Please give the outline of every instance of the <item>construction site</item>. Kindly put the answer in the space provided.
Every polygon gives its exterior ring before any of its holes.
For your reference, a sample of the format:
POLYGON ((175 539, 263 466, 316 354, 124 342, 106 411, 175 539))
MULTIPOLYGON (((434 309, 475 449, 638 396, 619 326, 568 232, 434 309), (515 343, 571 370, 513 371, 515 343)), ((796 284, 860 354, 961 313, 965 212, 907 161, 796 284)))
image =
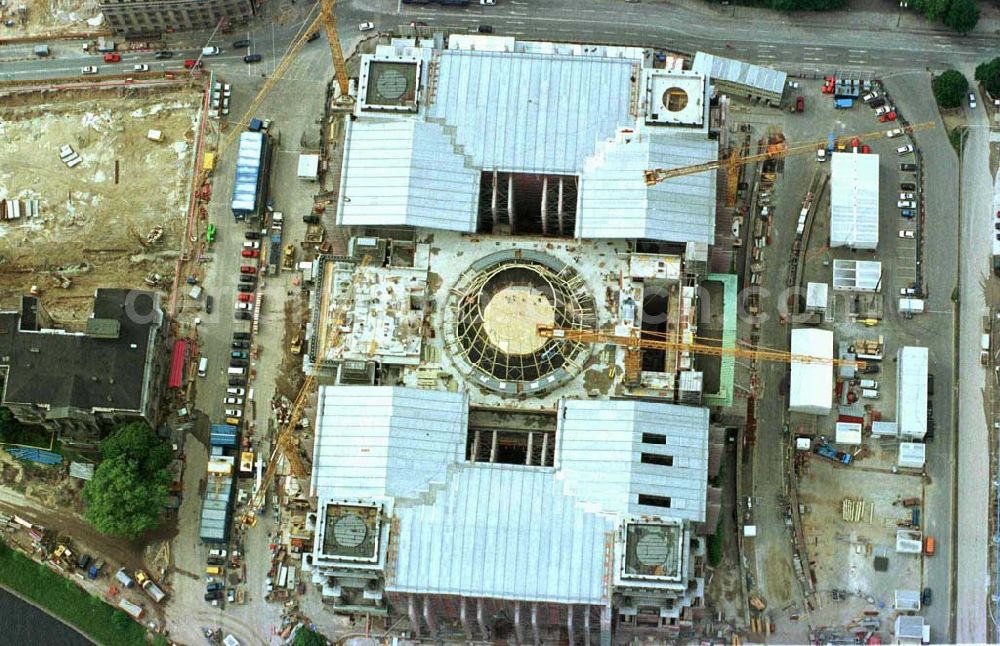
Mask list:
POLYGON ((18 38, 50 36, 69 33, 91 33, 101 26, 100 9, 97 0, 9 0, 0 9, 0 20, 3 24, 5 36, 18 38))
POLYGON ((96 287, 169 289, 185 230, 201 95, 196 89, 132 87, 106 90, 82 89, 40 93, 12 93, 0 98, 0 270, 0 305, 8 307, 28 291, 44 292, 45 305, 57 321, 66 324, 82 322, 96 287))

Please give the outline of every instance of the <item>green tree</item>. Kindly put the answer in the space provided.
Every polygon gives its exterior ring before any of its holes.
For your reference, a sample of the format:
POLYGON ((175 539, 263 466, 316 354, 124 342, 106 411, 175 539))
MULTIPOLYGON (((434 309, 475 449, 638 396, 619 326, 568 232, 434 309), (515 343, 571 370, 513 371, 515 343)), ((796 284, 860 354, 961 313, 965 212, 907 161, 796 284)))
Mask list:
POLYGON ((1000 95, 1000 57, 996 57, 990 61, 982 63, 976 67, 974 77, 977 81, 981 82, 989 93, 993 95, 1000 95))
POLYGON ((952 0, 915 0, 914 6, 924 17, 928 21, 934 22, 940 20, 946 15, 952 0))
POLYGON ((296 632, 293 642, 293 646, 326 646, 328 642, 326 639, 314 631, 302 625, 296 632))
POLYGON ((955 31, 961 33, 967 33, 973 30, 977 24, 980 16, 980 11, 974 0, 952 0, 948 9, 943 18, 943 23, 955 31))
POLYGON ((132 423, 119 428, 100 444, 102 460, 91 480, 85 484, 83 493, 86 504, 85 518, 101 533, 133 539, 156 526, 168 494, 166 485, 169 478, 166 468, 171 460, 171 448, 163 442, 144 423, 132 423))
POLYGON ((932 87, 935 98, 941 108, 954 108, 960 106, 963 98, 968 89, 969 85, 968 80, 961 73, 956 70, 947 70, 932 80, 932 87))
POLYGON ((102 459, 111 459, 123 455, 138 463, 142 471, 148 473, 155 473, 164 470, 170 463, 172 458, 171 447, 155 435, 147 424, 140 422, 134 422, 121 427, 100 443, 100 450, 102 459))

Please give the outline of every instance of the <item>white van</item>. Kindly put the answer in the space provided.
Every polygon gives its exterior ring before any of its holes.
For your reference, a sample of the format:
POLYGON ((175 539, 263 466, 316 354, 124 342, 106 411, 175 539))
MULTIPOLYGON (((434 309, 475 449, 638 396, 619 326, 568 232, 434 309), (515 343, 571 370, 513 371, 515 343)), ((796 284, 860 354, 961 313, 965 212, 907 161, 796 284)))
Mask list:
POLYGON ((231 376, 244 376, 246 373, 246 369, 241 367, 230 367, 228 370, 228 374, 231 376))
POLYGON ((868 379, 860 379, 860 387, 864 389, 868 389, 877 390, 879 386, 878 382, 876 380, 868 379))
POLYGON ((201 357, 198 366, 198 377, 207 377, 208 358, 206 357, 201 357))
POLYGON ((872 389, 863 389, 861 395, 863 398, 872 399, 879 399, 879 391, 872 389))

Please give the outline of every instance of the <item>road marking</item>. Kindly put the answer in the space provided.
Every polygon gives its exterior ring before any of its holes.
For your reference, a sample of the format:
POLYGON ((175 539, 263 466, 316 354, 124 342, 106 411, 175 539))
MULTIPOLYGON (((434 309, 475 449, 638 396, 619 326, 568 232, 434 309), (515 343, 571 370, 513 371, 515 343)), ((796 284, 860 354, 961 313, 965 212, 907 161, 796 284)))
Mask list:
POLYGON ((773 55, 761 54, 756 55, 760 58, 769 59, 774 59, 777 58, 773 55))
POLYGON ((850 49, 847 51, 857 53, 867 53, 868 51, 869 50, 859 49, 850 49))

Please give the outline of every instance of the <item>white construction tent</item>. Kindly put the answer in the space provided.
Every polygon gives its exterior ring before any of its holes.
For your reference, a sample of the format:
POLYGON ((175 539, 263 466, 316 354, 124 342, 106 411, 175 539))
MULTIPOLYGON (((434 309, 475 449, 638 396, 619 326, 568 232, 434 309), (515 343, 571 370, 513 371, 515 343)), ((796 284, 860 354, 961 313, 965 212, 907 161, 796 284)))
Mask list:
POLYGON ((926 347, 903 346, 897 350, 897 380, 896 417, 899 434, 902 438, 921 439, 927 434, 927 392, 929 352, 926 347))
POLYGON ((907 468, 920 469, 924 467, 925 463, 925 453, 926 445, 923 443, 901 442, 899 445, 899 450, 897 466, 901 468, 907 468))
POLYGON ((803 361, 793 360, 791 366, 789 411, 817 415, 829 415, 832 406, 833 378, 833 331, 814 328, 800 328, 792 331, 791 338, 791 354, 815 357, 819 361, 803 361))
POLYGON ((837 422, 835 429, 835 443, 847 445, 862 445, 862 424, 854 422, 837 422))
POLYGON ((831 161, 831 207, 830 246, 872 250, 877 249, 879 216, 878 204, 879 188, 879 156, 874 154, 842 153, 833 153, 831 161))

